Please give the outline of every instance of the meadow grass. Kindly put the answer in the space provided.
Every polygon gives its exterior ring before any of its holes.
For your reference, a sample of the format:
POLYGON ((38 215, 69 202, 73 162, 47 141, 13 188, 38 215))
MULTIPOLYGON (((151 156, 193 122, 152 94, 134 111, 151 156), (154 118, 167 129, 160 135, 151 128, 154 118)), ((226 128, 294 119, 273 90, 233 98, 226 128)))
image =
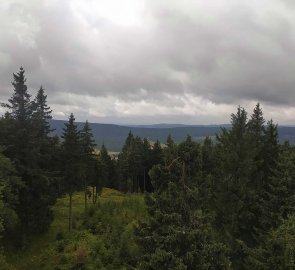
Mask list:
MULTIPOLYGON (((58 234, 67 237, 69 236, 68 227, 68 208, 69 200, 68 195, 58 199, 53 207, 54 219, 47 232, 41 235, 34 236, 24 250, 16 250, 12 248, 9 248, 6 254, 8 262, 14 266, 18 270, 28 270, 37 269, 40 262, 40 254, 55 242, 58 234)), ((145 219, 145 215, 144 196, 140 194, 124 194, 116 190, 104 188, 100 197, 99 197, 97 205, 93 206, 90 198, 87 205, 90 207, 99 208, 97 210, 102 213, 105 219, 104 223, 111 222, 120 222, 127 225, 130 223, 134 224, 133 220, 145 219)), ((81 229, 83 229, 83 219, 85 210, 84 201, 84 192, 76 192, 73 197, 73 224, 76 231, 81 229)))

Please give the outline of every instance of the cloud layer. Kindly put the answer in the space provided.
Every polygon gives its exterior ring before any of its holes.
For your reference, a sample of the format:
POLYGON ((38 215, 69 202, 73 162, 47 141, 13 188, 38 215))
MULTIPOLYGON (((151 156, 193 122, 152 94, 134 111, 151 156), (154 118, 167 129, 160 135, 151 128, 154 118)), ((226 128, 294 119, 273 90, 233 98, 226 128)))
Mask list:
POLYGON ((291 115, 295 110, 295 62, 292 58, 295 54, 295 3, 287 0, 263 0, 259 1, 223 0, 208 1, 198 0, 128 0, 124 1, 112 0, 70 0, 66 1, 48 0, 3 0, 0 4, 0 101, 6 100, 12 91, 11 83, 12 72, 16 72, 21 64, 26 69, 29 87, 34 91, 42 84, 46 89, 55 118, 65 118, 70 112, 74 112, 78 120, 88 119, 92 121, 126 123, 180 122, 187 123, 218 123, 227 122, 230 114, 240 104, 251 109, 257 100, 262 103, 267 116, 284 123, 294 123, 291 115))

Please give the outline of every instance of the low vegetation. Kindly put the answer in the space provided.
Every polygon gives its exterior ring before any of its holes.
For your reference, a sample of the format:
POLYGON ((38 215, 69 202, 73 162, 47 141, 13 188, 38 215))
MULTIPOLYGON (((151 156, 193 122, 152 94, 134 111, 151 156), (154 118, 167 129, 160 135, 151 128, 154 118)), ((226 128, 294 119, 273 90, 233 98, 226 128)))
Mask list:
POLYGON ((25 251, 22 250, 18 252, 12 251, 6 255, 8 260, 16 270, 47 269, 49 270, 56 269, 132 269, 136 264, 139 253, 139 249, 134 239, 134 227, 141 221, 146 220, 146 213, 143 195, 131 194, 123 194, 117 191, 105 187, 96 205, 90 205, 85 214, 84 211, 84 195, 82 192, 73 194, 73 230, 70 234, 68 231, 68 201, 66 197, 59 198, 53 208, 54 215, 54 219, 47 233, 34 238, 28 246, 25 251))

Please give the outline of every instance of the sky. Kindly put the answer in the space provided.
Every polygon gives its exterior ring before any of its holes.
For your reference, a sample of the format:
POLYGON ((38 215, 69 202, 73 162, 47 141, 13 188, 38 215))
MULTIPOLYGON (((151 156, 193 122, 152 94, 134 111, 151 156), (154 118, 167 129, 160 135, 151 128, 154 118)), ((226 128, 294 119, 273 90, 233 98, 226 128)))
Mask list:
POLYGON ((276 123, 295 125, 295 1, 289 0, 123 0, 0 0, 0 101, 5 103, 12 94, 12 74, 18 71, 20 66, 24 67, 30 93, 34 96, 40 85, 44 86, 55 119, 67 119, 72 111, 77 120, 104 123, 129 124, 178 123, 189 124, 217 124, 230 122, 230 113, 235 112, 238 105, 244 106, 250 115, 257 101, 261 103, 266 119, 272 118, 276 123))

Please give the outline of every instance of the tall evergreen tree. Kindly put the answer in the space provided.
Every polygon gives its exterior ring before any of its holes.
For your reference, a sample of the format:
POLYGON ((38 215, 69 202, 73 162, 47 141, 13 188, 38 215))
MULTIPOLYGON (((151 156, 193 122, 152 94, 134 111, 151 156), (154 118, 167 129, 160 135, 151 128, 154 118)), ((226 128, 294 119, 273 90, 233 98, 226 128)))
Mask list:
MULTIPOLYGON (((262 110, 258 102, 252 113, 251 118, 248 122, 247 127, 250 137, 249 148, 251 148, 253 152, 253 170, 252 179, 253 185, 258 193, 263 191, 264 182, 265 182, 263 161, 264 157, 264 137, 265 129, 264 125, 265 121, 262 110)), ((261 193, 259 196, 263 196, 261 193)))
POLYGON ((150 143, 146 138, 143 139, 142 152, 143 150, 142 157, 143 176, 143 180, 141 185, 142 189, 143 192, 148 191, 152 191, 152 187, 149 175, 149 170, 150 170, 152 166, 151 159, 151 151, 152 151, 150 143))
POLYGON ((198 175, 200 175, 201 171, 201 152, 199 144, 193 141, 190 135, 188 135, 185 141, 181 142, 178 146, 178 155, 180 159, 185 165, 185 170, 187 175, 191 177, 198 175))
POLYGON ((260 207, 257 200, 257 196, 253 189, 252 177, 254 165, 254 153, 251 147, 250 135, 248 131, 247 122, 247 113, 243 108, 238 107, 237 113, 231 115, 231 124, 232 126, 230 130, 222 129, 221 135, 217 136, 218 172, 217 176, 218 180, 216 190, 215 213, 216 211, 216 227, 220 232, 231 251, 231 258, 234 269, 245 269, 249 259, 249 248, 257 243, 258 234, 257 231, 257 223, 260 207))
POLYGON ((19 191, 19 198, 20 202, 16 210, 20 219, 23 239, 25 245, 27 233, 43 231, 47 229, 52 219, 52 215, 51 206, 54 201, 49 187, 50 183, 44 173, 38 161, 40 152, 38 132, 34 123, 33 111, 34 107, 27 89, 24 69, 21 67, 19 72, 13 75, 14 79, 13 84, 13 93, 7 104, 1 104, 8 109, 5 118, 6 125, 8 122, 6 137, 3 141, 6 148, 4 153, 14 161, 17 170, 22 179, 23 183, 22 187, 19 191))
POLYGON ((216 166, 216 159, 214 145, 212 140, 210 137, 206 137, 204 140, 201 151, 202 153, 202 171, 204 175, 205 176, 209 174, 213 174, 215 170, 216 166))
POLYGON ((35 145, 34 140, 36 136, 35 129, 32 122, 33 104, 31 100, 31 96, 28 92, 26 83, 25 72, 21 66, 19 73, 13 74, 14 81, 12 82, 13 88, 13 92, 12 97, 8 99, 8 103, 2 103, 2 106, 8 109, 6 116, 6 120, 11 120, 7 132, 8 137, 6 140, 5 145, 8 146, 5 152, 8 156, 18 162, 18 170, 27 165, 31 166, 35 163, 34 157, 36 153, 37 149, 35 145))
POLYGON ((201 148, 201 174, 199 186, 199 193, 200 199, 202 206, 202 210, 205 211, 212 210, 212 207, 215 195, 216 180, 217 166, 216 150, 213 142, 210 137, 206 137, 201 148))
POLYGON ((163 150, 161 144, 159 140, 156 140, 156 141, 153 146, 152 149, 151 156, 151 160, 153 161, 151 161, 153 165, 162 164, 163 162, 163 158, 164 158, 163 154, 163 150))
POLYGON ((28 93, 27 88, 25 74, 25 70, 21 67, 18 73, 13 73, 13 77, 14 81, 12 83, 14 90, 12 97, 8 99, 8 103, 5 103, 1 105, 9 109, 10 113, 12 116, 12 118, 16 119, 19 123, 20 127, 24 127, 27 121, 31 118, 32 110, 32 103, 30 99, 31 95, 28 93))
POLYGON ((169 134, 166 140, 166 147, 163 149, 164 159, 165 164, 171 163, 176 157, 177 159, 177 146, 173 139, 172 140, 172 136, 169 134))
POLYGON ((206 218, 200 214, 197 208, 198 202, 198 193, 192 182, 189 182, 183 172, 181 163, 175 161, 168 166, 158 165, 153 167, 150 173, 152 178, 152 182, 155 189, 154 193, 146 194, 146 202, 149 218, 146 223, 141 223, 136 232, 138 242, 143 250, 143 257, 139 260, 138 265, 139 269, 177 269, 181 270, 210 269, 229 269, 229 262, 226 255, 225 247, 215 239, 214 234, 206 218))
POLYGON ((251 134, 252 143, 254 144, 256 148, 259 148, 263 142, 264 127, 265 119, 264 119, 262 110, 259 103, 258 102, 254 109, 248 124, 249 133, 251 134))
POLYGON ((34 115, 34 119, 38 128, 38 133, 40 138, 41 137, 48 136, 52 130, 51 129, 50 125, 50 121, 52 118, 52 114, 51 116, 52 111, 48 105, 47 104, 47 95, 45 95, 45 92, 42 86, 41 86, 38 91, 33 103, 34 115))
MULTIPOLYGON (((290 146, 289 142, 281 146, 279 152, 279 156, 276 164, 273 164, 272 177, 268 180, 271 180, 270 186, 268 190, 270 195, 268 196, 269 202, 269 214, 272 219, 271 226, 276 227, 280 224, 282 220, 295 213, 295 150, 294 146, 290 146)), ((269 149, 270 153, 265 154, 270 154, 274 150, 269 149)))
POLYGON ((65 190, 69 195, 69 232, 72 228, 72 197, 74 192, 79 190, 83 186, 80 179, 81 173, 81 147, 80 136, 79 132, 75 123, 75 119, 73 113, 70 114, 69 121, 65 124, 65 128, 63 128, 63 137, 62 135, 63 140, 62 147, 63 151, 64 167, 64 177, 63 186, 65 190))
POLYGON ((81 146, 82 156, 82 174, 84 185, 84 194, 85 210, 87 206, 87 197, 88 191, 87 189, 90 182, 91 178, 93 178, 95 174, 95 166, 96 166, 94 157, 95 147, 96 146, 90 126, 88 122, 89 121, 86 121, 80 133, 81 146))
POLYGON ((132 145, 134 140, 134 136, 130 130, 122 148, 122 150, 118 157, 118 161, 120 180, 120 189, 124 191, 131 191, 131 177, 130 161, 132 149, 132 145))
POLYGON ((3 149, 4 148, 0 147, 0 234, 4 231, 6 235, 12 233, 18 223, 18 217, 16 212, 17 206, 19 203, 19 195, 18 193, 22 185, 21 179, 17 176, 17 172, 12 163, 10 159, 9 159, 3 155, 3 149))
POLYGON ((99 156, 100 163, 101 173, 100 173, 103 185, 108 187, 111 188, 115 188, 117 187, 116 178, 116 168, 115 163, 111 156, 109 154, 107 149, 105 145, 103 144, 101 147, 100 152, 98 156, 99 156))
POLYGON ((264 177, 267 179, 273 175, 273 170, 275 170, 278 162, 279 156, 279 149, 280 149, 279 145, 278 126, 274 124, 272 120, 271 120, 267 122, 267 123, 264 134, 263 156, 263 163, 264 177))
POLYGON ((134 192, 139 191, 140 185, 140 178, 143 178, 144 166, 143 162, 144 160, 144 147, 143 142, 140 137, 136 136, 136 138, 130 131, 126 139, 125 143, 119 156, 118 161, 120 173, 122 177, 121 182, 125 187, 124 189, 127 191, 134 192))

